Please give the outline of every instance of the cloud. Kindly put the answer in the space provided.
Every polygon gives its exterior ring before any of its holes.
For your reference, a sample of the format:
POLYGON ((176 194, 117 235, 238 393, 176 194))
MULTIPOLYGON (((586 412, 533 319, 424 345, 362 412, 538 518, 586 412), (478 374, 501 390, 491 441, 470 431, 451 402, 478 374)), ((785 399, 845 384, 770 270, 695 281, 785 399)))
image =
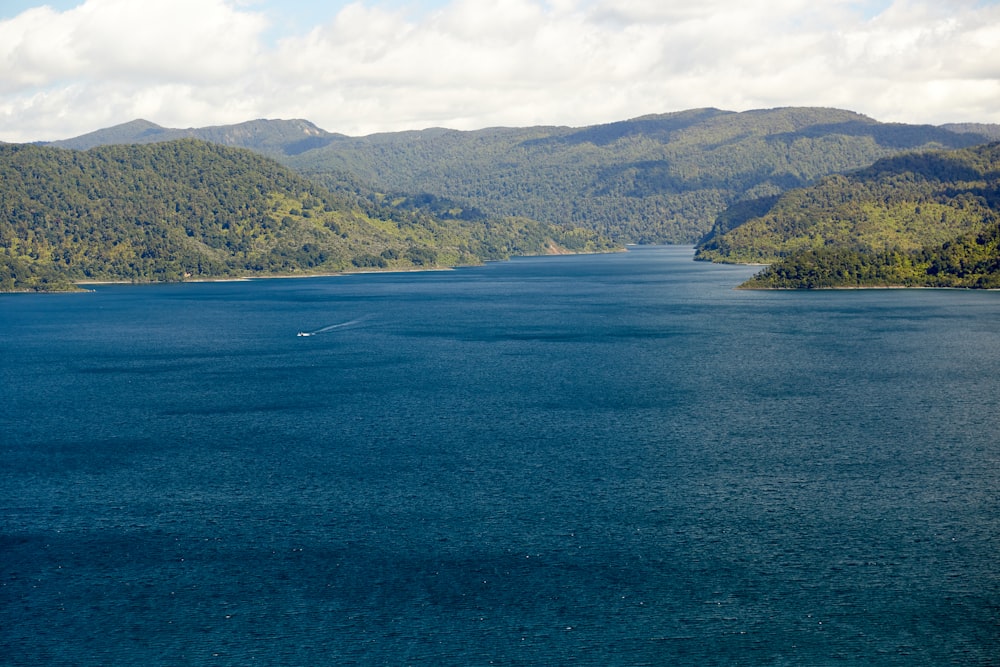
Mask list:
POLYGON ((342 8, 330 22, 274 39, 263 2, 210 0, 89 0, 72 10, 32 9, 0 25, 0 139, 11 141, 70 136, 140 116, 170 126, 208 125, 262 117, 307 118, 329 130, 353 134, 441 126, 469 129, 494 125, 560 124, 581 125, 701 106, 740 109, 793 105, 839 106, 887 120, 910 122, 1000 121, 1000 11, 996 3, 920 0, 887 2, 776 0, 455 0, 415 14, 405 3, 355 2, 342 8))
POLYGON ((4 93, 15 92, 25 87, 50 85, 61 81, 83 79, 94 81, 188 81, 205 84, 217 82, 243 72, 258 54, 258 36, 265 27, 263 19, 255 14, 237 11, 219 0, 155 0, 140 2, 132 0, 90 0, 74 9, 60 13, 44 7, 27 11, 15 19, 0 24, 0 66, 3 72, 4 93))

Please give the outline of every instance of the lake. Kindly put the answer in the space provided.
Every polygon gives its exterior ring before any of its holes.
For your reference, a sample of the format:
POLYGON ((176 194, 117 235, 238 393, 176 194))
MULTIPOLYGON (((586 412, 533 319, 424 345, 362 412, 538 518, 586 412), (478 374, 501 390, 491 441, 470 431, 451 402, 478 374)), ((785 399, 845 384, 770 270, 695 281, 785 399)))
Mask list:
POLYGON ((756 292, 733 289, 756 269, 691 262, 691 248, 641 247, 620 254, 531 258, 451 271, 139 286, 105 285, 83 295, 0 295, 0 662, 9 665, 997 665, 1000 650, 1000 293, 935 290, 756 292))

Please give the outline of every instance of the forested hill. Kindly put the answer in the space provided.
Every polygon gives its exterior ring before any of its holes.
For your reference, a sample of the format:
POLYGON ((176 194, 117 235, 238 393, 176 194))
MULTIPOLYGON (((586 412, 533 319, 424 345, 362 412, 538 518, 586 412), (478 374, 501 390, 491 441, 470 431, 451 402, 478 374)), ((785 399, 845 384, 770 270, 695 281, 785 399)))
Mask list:
POLYGON ((347 180, 384 193, 403 193, 447 200, 490 216, 518 216, 554 223, 570 223, 600 232, 620 242, 695 243, 709 231, 717 215, 730 205, 806 185, 823 176, 867 166, 878 159, 912 149, 965 147, 988 142, 998 126, 967 124, 944 127, 882 123, 849 111, 820 108, 784 108, 737 113, 715 109, 697 109, 580 128, 562 127, 492 128, 474 131, 434 129, 353 137, 327 132, 306 121, 257 120, 236 125, 184 130, 170 130, 145 121, 136 121, 55 144, 78 149, 109 143, 146 143, 184 136, 248 148, 273 156, 326 187, 339 188, 347 180))
POLYGON ((78 150, 84 150, 100 146, 120 144, 145 144, 158 143, 184 138, 191 138, 228 146, 246 148, 277 158, 294 155, 324 146, 344 136, 328 132, 305 120, 254 120, 232 125, 181 129, 163 127, 146 120, 139 119, 113 127, 99 130, 75 138, 50 142, 47 145, 78 150))
POLYGON ((446 221, 418 210, 384 208, 359 196, 348 198, 331 193, 276 162, 250 151, 187 139, 149 145, 107 146, 84 151, 16 144, 0 145, 0 291, 68 288, 72 282, 110 280, 156 281, 236 276, 317 273, 382 268, 403 269, 453 265, 561 249, 595 250, 608 248, 588 232, 517 219, 474 220, 458 217, 446 221))
POLYGON ((935 127, 881 123, 849 111, 815 108, 788 108, 737 113, 706 108, 584 128, 551 127, 497 128, 468 132, 438 129, 341 139, 289 158, 285 162, 320 182, 328 172, 348 171, 384 190, 428 193, 466 203, 493 215, 521 215, 540 220, 580 224, 623 242, 695 243, 710 229, 717 214, 735 202, 779 193, 811 183, 821 176, 866 166, 878 159, 910 149, 967 147, 989 140, 976 132, 955 132, 935 127))
POLYGON ((906 154, 881 160, 870 167, 850 174, 827 177, 813 187, 795 190, 762 204, 758 212, 746 207, 746 221, 740 220, 739 210, 720 217, 717 233, 699 245, 696 257, 701 259, 772 264, 749 284, 758 287, 822 287, 884 285, 1000 287, 1000 252, 997 245, 1000 234, 1000 142, 967 149, 906 154))

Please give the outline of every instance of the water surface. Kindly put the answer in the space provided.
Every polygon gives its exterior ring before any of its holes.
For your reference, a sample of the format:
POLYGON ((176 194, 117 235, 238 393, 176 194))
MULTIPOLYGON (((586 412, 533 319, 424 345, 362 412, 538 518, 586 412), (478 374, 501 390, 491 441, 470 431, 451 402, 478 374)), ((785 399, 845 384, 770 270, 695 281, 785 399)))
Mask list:
POLYGON ((623 254, 524 259, 449 272, 148 286, 101 286, 88 294, 0 296, 0 660, 5 664, 284 665, 995 665, 1000 654, 1000 354, 1000 293, 929 290, 745 292, 732 289, 754 270, 691 262, 690 248, 639 248, 623 254))

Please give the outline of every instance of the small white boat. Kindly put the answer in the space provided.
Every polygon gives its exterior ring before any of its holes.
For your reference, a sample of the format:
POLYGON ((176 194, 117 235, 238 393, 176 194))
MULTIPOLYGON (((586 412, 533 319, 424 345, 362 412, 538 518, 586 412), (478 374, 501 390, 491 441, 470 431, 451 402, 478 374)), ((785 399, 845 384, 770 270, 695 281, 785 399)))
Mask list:
POLYGON ((314 334, 310 332, 299 332, 298 331, 297 336, 302 337, 306 337, 311 336, 314 334))

